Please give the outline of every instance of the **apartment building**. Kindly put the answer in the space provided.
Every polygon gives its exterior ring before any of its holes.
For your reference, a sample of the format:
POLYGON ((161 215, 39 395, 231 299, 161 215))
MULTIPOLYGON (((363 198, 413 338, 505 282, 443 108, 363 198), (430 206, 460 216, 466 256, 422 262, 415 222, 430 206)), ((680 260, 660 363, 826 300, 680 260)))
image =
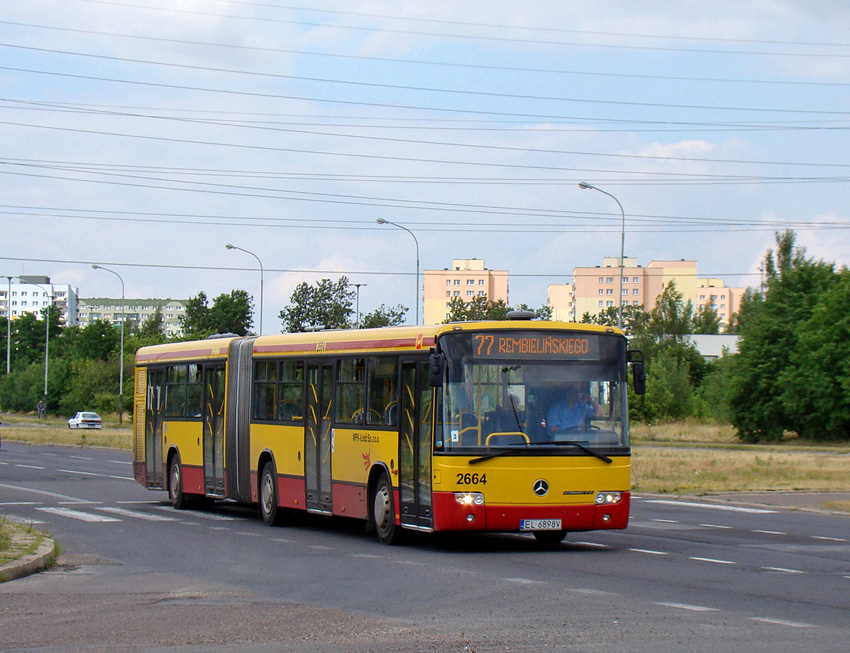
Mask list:
POLYGON ((638 265, 636 258, 624 257, 621 278, 619 257, 605 257, 601 266, 589 267, 577 267, 573 269, 574 284, 549 285, 549 302, 557 319, 580 320, 585 313, 594 315, 608 308, 618 306, 620 301, 625 306, 641 306, 648 311, 654 309, 658 297, 667 285, 672 281, 685 302, 691 301, 696 311, 708 304, 715 308, 721 323, 721 328, 725 327, 739 307, 745 288, 727 288, 721 279, 702 279, 698 277, 697 262, 684 260, 674 261, 651 261, 645 266, 638 265))
POLYGON ((117 327, 121 324, 122 318, 135 328, 139 327, 147 321, 156 313, 157 309, 161 310, 163 333, 169 337, 180 336, 183 332, 181 319, 185 314, 185 301, 168 299, 127 299, 123 300, 111 298, 79 298, 77 319, 80 326, 84 327, 96 320, 105 320, 117 327))
POLYGON ((449 306, 452 298, 460 298, 467 303, 477 297, 485 297, 493 302, 501 300, 508 304, 508 272, 504 270, 490 270, 485 267, 485 260, 473 258, 471 259, 453 259, 451 268, 424 271, 424 305, 423 320, 424 324, 438 324, 444 322, 449 314, 449 306))
POLYGON ((1 277, 7 281, 4 285, 0 279, 0 316, 15 319, 27 313, 35 314, 40 320, 42 311, 51 304, 60 309, 60 321, 67 325, 72 325, 76 323, 77 306, 79 289, 66 284, 53 284, 48 276, 28 276, 24 275, 19 277, 1 277))

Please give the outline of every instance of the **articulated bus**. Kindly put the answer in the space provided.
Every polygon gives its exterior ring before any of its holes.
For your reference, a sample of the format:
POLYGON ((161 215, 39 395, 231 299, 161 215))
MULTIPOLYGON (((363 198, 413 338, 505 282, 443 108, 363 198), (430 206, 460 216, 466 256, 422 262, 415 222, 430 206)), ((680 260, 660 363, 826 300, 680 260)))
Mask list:
POLYGON ((230 336, 145 347, 137 352, 134 399, 134 476, 145 488, 166 490, 175 509, 222 500, 254 505, 267 525, 278 525, 297 510, 364 520, 384 544, 395 544, 406 531, 531 532, 542 544, 558 543, 571 531, 626 528, 629 519, 630 457, 627 399, 628 363, 632 364, 635 390, 642 393, 643 363, 639 353, 628 350, 621 330, 606 327, 526 320, 494 321, 241 337, 230 336), (588 407, 574 425, 552 424, 552 407, 564 398, 568 387, 576 388, 588 407))

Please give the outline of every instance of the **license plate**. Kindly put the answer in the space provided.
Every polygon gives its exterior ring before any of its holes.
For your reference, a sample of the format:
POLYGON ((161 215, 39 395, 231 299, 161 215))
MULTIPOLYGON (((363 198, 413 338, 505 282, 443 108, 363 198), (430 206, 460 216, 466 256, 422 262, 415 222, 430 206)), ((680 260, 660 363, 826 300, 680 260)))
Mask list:
POLYGON ((520 521, 520 531, 534 531, 557 530, 562 530, 562 519, 525 519, 520 521))

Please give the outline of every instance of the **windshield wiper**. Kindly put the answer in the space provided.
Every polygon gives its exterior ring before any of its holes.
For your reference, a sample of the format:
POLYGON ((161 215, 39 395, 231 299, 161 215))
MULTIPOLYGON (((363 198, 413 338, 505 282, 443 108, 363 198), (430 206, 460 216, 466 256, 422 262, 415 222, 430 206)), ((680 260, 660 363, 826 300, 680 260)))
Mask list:
POLYGON ((474 459, 470 460, 469 463, 471 465, 480 463, 491 459, 497 457, 516 451, 518 449, 502 449, 497 451, 486 454, 474 459))
MULTIPOLYGON (((547 453, 554 453, 559 451, 559 445, 566 445, 573 446, 595 457, 608 464, 614 463, 611 458, 592 449, 578 442, 572 441, 556 442, 556 447, 546 442, 545 449, 533 446, 537 443, 531 443, 531 446, 537 451, 543 451, 547 453)), ((526 453, 530 450, 526 448, 511 448, 509 449, 501 449, 497 451, 483 455, 469 461, 470 465, 484 462, 493 458, 512 453, 521 451, 526 453)))
POLYGON ((606 463, 610 464, 614 461, 611 458, 592 449, 576 441, 564 441, 562 442, 558 442, 558 444, 575 446, 577 448, 601 460, 606 463))

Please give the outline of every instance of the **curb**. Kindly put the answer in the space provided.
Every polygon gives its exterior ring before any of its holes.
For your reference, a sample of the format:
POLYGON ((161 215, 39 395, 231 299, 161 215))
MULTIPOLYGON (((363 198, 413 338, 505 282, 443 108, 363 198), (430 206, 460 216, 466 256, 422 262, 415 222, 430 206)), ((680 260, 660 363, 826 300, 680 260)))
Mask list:
POLYGON ((56 551, 56 545, 52 539, 45 537, 35 553, 23 556, 0 567, 0 582, 10 581, 30 575, 44 570, 54 562, 57 556, 56 551))

